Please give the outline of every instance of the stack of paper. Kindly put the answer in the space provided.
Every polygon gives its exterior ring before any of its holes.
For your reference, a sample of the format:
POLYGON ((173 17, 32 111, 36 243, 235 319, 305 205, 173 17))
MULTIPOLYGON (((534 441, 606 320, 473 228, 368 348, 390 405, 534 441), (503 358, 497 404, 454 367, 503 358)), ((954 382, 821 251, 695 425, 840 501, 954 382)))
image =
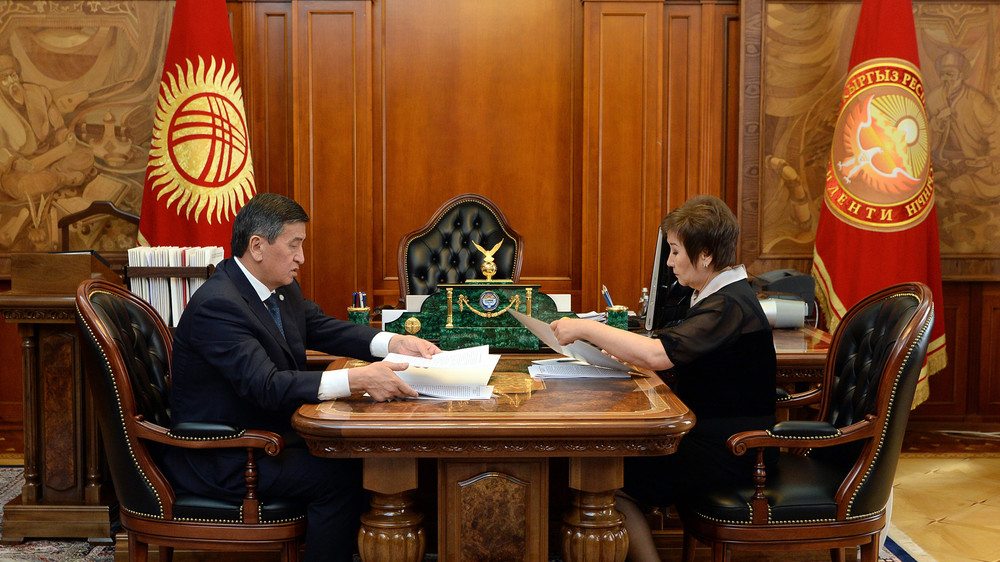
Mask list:
POLYGON ((510 308, 508 312, 544 343, 557 352, 588 365, 602 367, 627 373, 631 370, 630 366, 617 360, 606 354, 599 348, 583 340, 578 340, 564 346, 560 346, 551 326, 547 323, 514 310, 510 308))
MULTIPOLYGON (((171 327, 175 327, 191 295, 207 280, 203 277, 198 278, 155 276, 141 277, 129 275, 129 286, 131 291, 151 304, 165 322, 171 327)), ((128 249, 128 266, 133 267, 206 267, 210 264, 217 265, 224 257, 224 249, 218 246, 202 247, 186 247, 164 246, 162 247, 136 247, 128 249)))
POLYGON ((575 360, 567 358, 536 360, 528 369, 529 375, 533 378, 542 380, 549 379, 590 378, 630 378, 630 373, 625 371, 591 365, 575 360))
POLYGON ((487 385, 501 355, 490 354, 488 344, 464 349, 440 352, 429 359, 392 353, 384 357, 386 361, 409 364, 406 370, 397 372, 398 376, 423 396, 441 399, 467 400, 472 399, 489 399, 492 395, 493 386, 487 385))

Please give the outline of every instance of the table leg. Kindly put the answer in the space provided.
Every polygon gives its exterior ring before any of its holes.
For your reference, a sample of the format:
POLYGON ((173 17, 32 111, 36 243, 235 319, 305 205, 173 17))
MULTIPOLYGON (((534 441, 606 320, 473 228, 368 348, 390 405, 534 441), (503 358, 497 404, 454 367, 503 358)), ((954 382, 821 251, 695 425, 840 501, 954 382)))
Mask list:
POLYGON ((628 537, 624 525, 624 517, 615 507, 614 494, 623 484, 623 460, 619 457, 569 458, 569 485, 573 495, 571 509, 563 516, 562 537, 562 553, 565 561, 624 562, 628 549, 628 537))
POLYGON ((364 463, 364 487, 371 492, 371 510, 362 516, 358 540, 359 550, 362 560, 378 562, 418 562, 423 560, 426 548, 426 538, 422 525, 423 515, 413 509, 413 492, 417 487, 417 459, 365 458, 364 463))

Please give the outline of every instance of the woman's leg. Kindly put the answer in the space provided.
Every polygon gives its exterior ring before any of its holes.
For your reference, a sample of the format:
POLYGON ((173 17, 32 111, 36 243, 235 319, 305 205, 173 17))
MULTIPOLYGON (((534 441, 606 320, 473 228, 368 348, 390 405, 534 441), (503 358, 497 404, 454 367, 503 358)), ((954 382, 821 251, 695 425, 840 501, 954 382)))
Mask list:
POLYGON ((618 491, 615 496, 617 509, 625 516, 625 526, 629 540, 628 557, 629 561, 646 562, 660 562, 649 526, 642 509, 634 500, 622 491, 618 491))

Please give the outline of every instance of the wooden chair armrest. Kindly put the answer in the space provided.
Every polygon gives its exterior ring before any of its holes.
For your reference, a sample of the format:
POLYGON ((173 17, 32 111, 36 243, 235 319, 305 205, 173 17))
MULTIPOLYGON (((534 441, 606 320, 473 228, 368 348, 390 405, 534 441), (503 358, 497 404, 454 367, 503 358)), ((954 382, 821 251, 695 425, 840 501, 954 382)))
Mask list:
POLYGON ((259 523, 259 500, 256 494, 258 478, 257 464, 253 453, 253 449, 262 449, 270 456, 277 455, 284 446, 284 439, 274 432, 259 430, 245 430, 217 424, 181 424, 170 430, 156 424, 145 421, 140 415, 134 419, 134 433, 140 438, 172 446, 193 449, 245 448, 247 452, 247 459, 244 472, 244 477, 247 490, 243 500, 243 523, 254 524, 259 523))
POLYGON ((727 440, 727 448, 736 455, 743 455, 751 448, 783 447, 795 449, 833 446, 868 438, 874 437, 873 416, 867 416, 864 420, 838 430, 826 422, 781 422, 769 430, 748 431, 735 434, 727 440))
POLYGON ((176 431, 180 426, 174 430, 169 430, 158 425, 144 420, 140 416, 135 421, 137 430, 136 434, 141 438, 173 446, 192 449, 210 449, 233 448, 263 449, 266 454, 273 456, 277 455, 284 447, 284 439, 275 432, 259 430, 241 430, 225 426, 215 426, 219 431, 214 433, 205 430, 212 428, 202 425, 202 432, 192 432, 176 431))
POLYGON ((818 387, 803 392, 791 394, 786 397, 779 398, 776 402, 776 407, 781 408, 796 408, 813 404, 818 403, 822 396, 820 388, 818 387))
POLYGON ((734 455, 744 455, 748 449, 756 449, 756 457, 753 476, 755 490, 750 500, 753 523, 757 525, 767 524, 769 515, 768 502, 764 492, 766 485, 766 467, 764 459, 764 450, 769 447, 786 447, 792 449, 800 449, 831 446, 874 437, 873 416, 869 415, 863 420, 839 430, 826 422, 783 422, 775 425, 772 429, 742 432, 735 434, 728 439, 727 446, 734 455))

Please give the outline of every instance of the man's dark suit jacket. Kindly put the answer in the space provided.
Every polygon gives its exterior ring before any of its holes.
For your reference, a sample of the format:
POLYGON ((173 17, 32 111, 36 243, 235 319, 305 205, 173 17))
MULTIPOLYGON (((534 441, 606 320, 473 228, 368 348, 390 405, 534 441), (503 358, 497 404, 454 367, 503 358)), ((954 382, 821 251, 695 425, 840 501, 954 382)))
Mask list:
MULTIPOLYGON (((300 404, 318 402, 318 391, 321 375, 320 371, 306 371, 306 349, 367 360, 376 360, 370 353, 370 342, 379 331, 370 327, 339 320, 325 315, 318 305, 304 298, 298 282, 277 289, 276 293, 284 299, 280 301, 284 337, 238 264, 232 258, 221 261, 212 276, 195 293, 185 309, 175 333, 171 368, 172 394, 170 401, 174 423, 187 422, 223 423, 241 428, 268 429, 294 440, 289 417, 300 404)), ((234 451, 235 455, 245 461, 245 452, 234 451)))

